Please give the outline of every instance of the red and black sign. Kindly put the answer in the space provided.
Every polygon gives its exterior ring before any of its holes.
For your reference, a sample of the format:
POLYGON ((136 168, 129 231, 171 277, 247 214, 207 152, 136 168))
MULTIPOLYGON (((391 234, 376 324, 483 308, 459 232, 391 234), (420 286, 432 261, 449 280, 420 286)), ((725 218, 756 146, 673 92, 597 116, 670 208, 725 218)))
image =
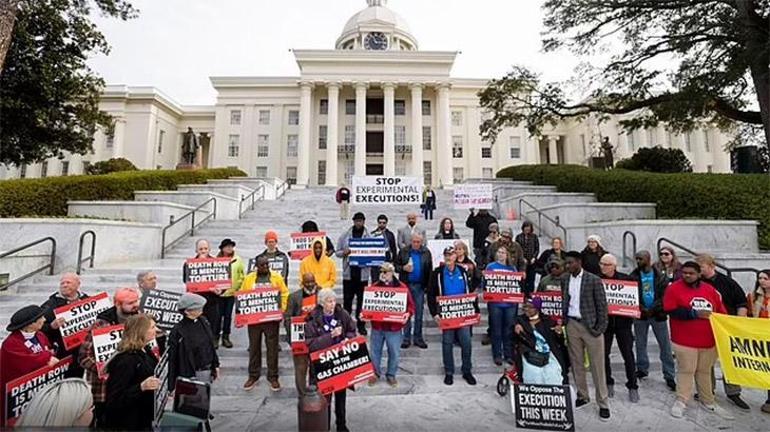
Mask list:
POLYGON ((230 268, 231 258, 204 258, 202 259, 189 259, 185 261, 185 277, 186 291, 194 293, 209 292, 217 290, 225 290, 231 288, 231 270, 230 268))
POLYGON ((466 294, 461 295, 437 297, 439 321, 439 328, 442 330, 450 330, 468 326, 472 326, 480 323, 480 314, 477 309, 476 304, 477 298, 476 294, 466 294))
POLYGON ((317 381, 319 390, 325 395, 341 390, 368 379, 374 375, 374 369, 368 351, 365 337, 360 336, 322 350, 316 351, 310 354, 313 373, 317 381))
POLYGON ((370 286, 365 289, 363 297, 363 303, 361 311, 361 316, 363 319, 377 322, 386 322, 405 323, 408 319, 407 306, 408 292, 408 288, 400 287, 382 287, 370 286))
POLYGON ((54 382, 64 379, 65 374, 69 369, 73 361, 72 357, 68 356, 52 366, 47 366, 8 382, 5 387, 5 424, 10 427, 14 425, 25 410, 35 394, 45 386, 54 382))
POLYGON ((545 291, 547 292, 539 292, 532 294, 533 298, 540 298, 542 302, 540 311, 541 313, 550 317, 556 322, 562 322, 563 304, 563 297, 561 292, 545 291))
POLYGON ((89 331, 96 319, 99 313, 112 307, 113 303, 105 291, 96 295, 55 309, 54 314, 56 319, 64 318, 65 322, 59 329, 66 349, 71 350, 81 345, 85 340, 89 331))
POLYGON ((301 308, 303 318, 307 316, 317 307, 317 296, 316 294, 303 298, 301 308))
POLYGON ((637 319, 641 317, 641 312, 639 304, 638 282, 632 281, 602 279, 608 308, 608 315, 636 318, 637 319))
POLYGON ((304 355, 308 354, 309 350, 305 340, 305 334, 304 336, 306 320, 305 315, 291 318, 290 331, 290 340, 292 351, 295 356, 304 355))
POLYGON ((486 302, 505 303, 522 303, 524 300, 524 294, 522 291, 522 285, 526 277, 525 272, 518 272, 495 270, 483 271, 485 286, 482 299, 486 302))
POLYGON ((251 325, 283 320, 283 313, 281 307, 281 298, 279 289, 271 287, 257 288, 249 291, 239 292, 236 295, 236 314, 235 321, 236 327, 241 327, 247 325, 251 325))

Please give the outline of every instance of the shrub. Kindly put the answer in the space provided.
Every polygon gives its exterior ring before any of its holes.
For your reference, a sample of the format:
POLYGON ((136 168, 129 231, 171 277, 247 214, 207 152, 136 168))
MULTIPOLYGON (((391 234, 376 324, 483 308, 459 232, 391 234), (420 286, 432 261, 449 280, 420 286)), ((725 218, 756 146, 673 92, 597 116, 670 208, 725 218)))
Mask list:
POLYGON ((759 221, 759 244, 762 249, 770 249, 770 176, 754 174, 695 174, 691 173, 665 174, 630 171, 619 169, 608 171, 596 170, 581 166, 567 165, 524 165, 503 168, 496 177, 531 181, 537 184, 555 185, 562 192, 594 192, 600 202, 656 202, 658 216, 664 218, 690 218, 752 220, 759 221))
POLYGON ((37 179, 24 179, 0 181, 0 217, 42 216, 47 217, 67 215, 67 202, 77 200, 134 200, 133 193, 137 190, 175 190, 178 184, 197 184, 204 183, 209 179, 217 179, 246 175, 242 171, 232 168, 211 169, 184 171, 180 170, 154 171, 132 171, 94 176, 80 176, 52 177, 37 179))
POLYGON ((132 162, 124 158, 114 158, 104 161, 99 161, 88 167, 87 174, 92 175, 102 175, 116 172, 131 171, 137 171, 138 169, 132 162))
POLYGON ((616 164, 616 168, 638 171, 644 171, 662 173, 683 173, 692 172, 692 167, 691 163, 685 154, 679 149, 666 149, 659 146, 651 148, 641 148, 629 159, 623 159, 616 164))

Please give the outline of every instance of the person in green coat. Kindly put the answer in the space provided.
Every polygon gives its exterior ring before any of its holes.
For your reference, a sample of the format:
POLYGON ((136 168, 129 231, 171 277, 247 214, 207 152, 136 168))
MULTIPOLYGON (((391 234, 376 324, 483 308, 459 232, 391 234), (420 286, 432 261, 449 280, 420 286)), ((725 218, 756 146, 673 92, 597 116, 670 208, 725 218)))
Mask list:
POLYGON ((236 242, 228 238, 223 240, 219 247, 220 252, 216 257, 227 257, 231 258, 230 268, 231 270, 231 289, 227 290, 222 296, 222 300, 220 303, 220 315, 222 322, 221 326, 215 326, 221 328, 221 334, 214 335, 216 343, 219 346, 220 336, 222 346, 228 349, 234 347, 229 337, 231 330, 233 309, 235 300, 234 293, 239 290, 244 279, 245 267, 244 261, 235 253, 236 242))

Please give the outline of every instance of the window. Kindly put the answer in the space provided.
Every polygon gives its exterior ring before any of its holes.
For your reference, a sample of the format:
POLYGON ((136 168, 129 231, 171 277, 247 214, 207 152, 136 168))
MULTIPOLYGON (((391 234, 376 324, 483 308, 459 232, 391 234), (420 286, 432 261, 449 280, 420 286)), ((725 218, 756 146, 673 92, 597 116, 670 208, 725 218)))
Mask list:
POLYGON ((510 150, 510 159, 521 159, 521 136, 512 136, 509 138, 510 150))
POLYGON ((62 161, 61 166, 61 176, 68 176, 69 172, 69 168, 70 162, 68 161, 62 161))
POLYGON ((267 177, 268 171, 268 167, 264 166, 257 166, 255 171, 256 177, 267 177))
POLYGON ((326 183, 326 162, 327 161, 323 160, 322 161, 318 161, 318 175, 317 180, 318 180, 317 184, 320 185, 325 185, 326 183))
POLYGON ((395 166, 395 175, 398 176, 406 176, 406 165, 403 160, 397 160, 395 166))
MULTIPOLYGON (((27 170, 27 165, 21 165, 19 169, 19 178, 22 179, 26 178, 27 170)), ((85 174, 85 169, 84 172, 85 174)))
POLYGON ((163 144, 165 136, 165 131, 161 130, 159 131, 158 142, 158 146, 157 150, 158 154, 162 154, 163 150, 163 144))
POLYGON ((112 149, 114 145, 114 132, 110 133, 108 133, 105 138, 105 147, 108 149, 112 149))
POLYGON ((454 167, 453 170, 453 179, 454 183, 460 183, 463 181, 464 177, 464 168, 462 167, 454 167))
POLYGON ((406 113, 406 104, 405 100, 395 100, 394 107, 394 114, 397 116, 404 116, 406 113))
POLYGON ((580 137, 582 152, 583 157, 585 157, 587 156, 587 152, 585 135, 581 133, 580 137))
POLYGON ((230 134, 228 142, 228 157, 239 157, 239 144, 240 136, 230 134))
POLYGON ((706 152, 710 152, 711 151, 709 137, 709 132, 708 130, 704 130, 703 132, 703 136, 704 148, 706 152))
POLYGON ((163 166, 162 168, 162 165, 156 165, 156 170, 162 170, 163 166))
POLYGON ((462 126, 462 121, 463 117, 461 111, 452 111, 451 114, 451 122, 452 126, 458 126, 456 127, 462 126))
POLYGON ((239 125, 241 124, 241 120, 242 114, 241 110, 231 110, 230 113, 230 121, 231 125, 239 125))
POLYGON ((346 125, 345 128, 345 135, 344 144, 347 146, 354 146, 355 144, 355 134, 356 130, 355 129, 355 125, 346 125))
POLYGON ((690 132, 686 132, 685 134, 684 132, 685 148, 687 152, 692 152, 691 139, 691 134, 690 132))
POLYGON ((631 152, 634 152, 636 148, 635 137, 635 131, 631 131, 627 133, 627 137, 628 147, 631 152))
POLYGON ((405 146, 406 144, 406 126, 405 126, 397 125, 399 126, 395 126, 395 145, 398 146, 405 146))
POLYGON ((491 168, 482 168, 482 178, 486 179, 490 179, 493 178, 493 169, 491 168))
POLYGON ((48 171, 48 163, 49 162, 45 161, 41 163, 40 177, 43 178, 47 177, 48 171))
POLYGON ((264 134, 258 135, 257 146, 257 157, 269 157, 269 135, 264 134))
POLYGON ((291 185, 295 185, 297 182, 297 167, 287 167, 286 170, 286 182, 291 185))
POLYGON ((490 147, 482 147, 481 150, 481 157, 484 159, 491 159, 492 157, 492 148, 490 147))
POLYGON ((356 101, 354 100, 349 99, 345 101, 345 111, 346 115, 355 115, 356 113, 356 101))
POLYGON ((319 111, 320 115, 328 115, 328 99, 321 99, 320 102, 319 111))
POLYGON ((452 150, 453 158, 462 158, 463 156, 463 137, 461 136, 453 136, 452 139, 452 150))
POLYGON ((425 116, 430 116, 431 114, 431 101, 429 100, 423 100, 422 103, 422 115, 425 116))
POLYGON ((319 135, 318 146, 319 150, 327 149, 327 143, 328 129, 326 125, 320 125, 319 128, 319 135))
POLYGON ((293 135, 288 135, 287 140, 287 157, 298 157, 298 135, 292 134, 293 135))
POLYGON ((431 150, 432 146, 432 131, 430 126, 423 126, 422 137, 423 135, 423 149, 426 150, 431 150))
POLYGON ((292 111, 289 111, 288 120, 288 125, 299 125, 299 111, 294 110, 290 110, 292 111))
POLYGON ((269 125, 270 123, 270 111, 268 110, 260 110, 259 113, 259 125, 269 125))
POLYGON ((90 169, 91 163, 90 161, 83 161, 82 164, 82 173, 84 174, 88 174, 88 170, 90 169))
POLYGON ((669 148, 673 148, 673 133, 670 131, 666 131, 667 147, 669 148))
POLYGON ((713 171, 713 166, 711 165, 707 165, 707 173, 712 173, 713 171))
POLYGON ((423 173, 424 183, 428 185, 432 185, 432 166, 431 161, 424 161, 423 164, 423 173))

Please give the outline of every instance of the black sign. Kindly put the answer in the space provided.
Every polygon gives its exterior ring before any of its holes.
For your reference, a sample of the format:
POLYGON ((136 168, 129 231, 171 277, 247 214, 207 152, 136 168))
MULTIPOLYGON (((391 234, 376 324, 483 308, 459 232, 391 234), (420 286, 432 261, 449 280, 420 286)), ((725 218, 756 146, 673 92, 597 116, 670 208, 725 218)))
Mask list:
POLYGON ((544 385, 514 384, 513 401, 514 412, 517 428, 551 431, 575 431, 574 417, 571 396, 570 387, 565 385, 544 385))
POLYGON ((154 374, 160 381, 160 387, 154 392, 154 425, 159 425, 163 416, 169 395, 168 382, 169 363, 168 360, 168 349, 166 351, 157 364, 154 374))
MULTIPOLYGON (((269 266, 271 271, 277 272, 283 276, 284 268, 284 261, 283 256, 277 255, 273 257, 268 259, 269 266)), ((248 261, 246 273, 251 273, 256 271, 256 262, 257 258, 252 258, 248 261)))
POLYGON ((368 379, 375 374, 369 355, 365 337, 360 336, 322 350, 311 353, 311 369, 317 381, 319 390, 325 395, 344 389, 350 386, 368 379))
POLYGON ((182 297, 182 293, 171 292, 158 290, 149 290, 143 294, 140 309, 145 314, 151 315, 154 319, 158 328, 169 331, 184 317, 178 310, 177 307, 178 300, 182 297))

